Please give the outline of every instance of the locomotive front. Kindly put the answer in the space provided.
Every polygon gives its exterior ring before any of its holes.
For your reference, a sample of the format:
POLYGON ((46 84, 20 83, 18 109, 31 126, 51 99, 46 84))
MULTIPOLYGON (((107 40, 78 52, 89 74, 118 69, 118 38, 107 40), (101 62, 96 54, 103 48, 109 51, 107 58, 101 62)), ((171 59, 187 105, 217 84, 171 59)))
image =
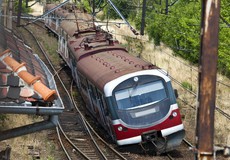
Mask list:
POLYGON ((151 142, 159 152, 164 152, 172 149, 180 144, 184 136, 184 127, 182 123, 180 114, 173 88, 172 88, 170 79, 166 76, 162 70, 158 69, 154 69, 152 70, 146 70, 133 73, 120 77, 106 84, 104 90, 111 115, 116 140, 118 145, 122 145, 151 142))

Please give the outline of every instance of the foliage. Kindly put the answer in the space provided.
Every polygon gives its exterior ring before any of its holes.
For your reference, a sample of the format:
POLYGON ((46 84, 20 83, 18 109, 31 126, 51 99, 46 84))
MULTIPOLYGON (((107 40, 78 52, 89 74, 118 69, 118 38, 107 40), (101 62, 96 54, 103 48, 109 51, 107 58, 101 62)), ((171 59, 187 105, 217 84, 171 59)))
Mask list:
MULTIPOLYGON (((154 40, 155 45, 159 45, 163 43, 174 50, 174 54, 182 57, 188 60, 192 63, 197 64, 199 59, 200 47, 200 37, 201 11, 202 1, 194 0, 169 0, 169 6, 166 10, 166 1, 158 0, 147 0, 146 10, 145 25, 145 31, 149 36, 150 40, 154 40)), ((223 73, 230 78, 230 38, 230 15, 229 0, 221 0, 221 9, 220 30, 219 34, 218 67, 219 72, 223 73)), ((111 0, 121 13, 124 17, 130 21, 134 22, 135 26, 138 30, 141 28, 142 10, 142 6, 143 0, 111 0)), ((120 18, 119 16, 109 4, 105 5, 107 1, 103 0, 96 0, 97 7, 104 5, 103 10, 105 15, 103 18, 107 17, 115 19, 116 18, 120 18)), ((83 0, 91 3, 85 4, 89 9, 92 5, 92 0, 83 0)))
POLYGON ((80 2, 80 6, 84 8, 88 13, 92 14, 93 12, 93 3, 95 3, 95 12, 97 13, 101 11, 106 6, 107 2, 106 0, 81 0, 80 2))
POLYGON ((6 114, 0 114, 0 121, 3 121, 7 119, 7 118, 6 114))
POLYGON ((126 47, 126 48, 129 52, 130 53, 135 56, 141 57, 140 56, 140 55, 142 52, 144 48, 143 44, 142 43, 142 42, 137 39, 127 36, 123 38, 126 40, 127 44, 125 47, 126 47))
POLYGON ((182 87, 190 91, 192 91, 192 85, 190 83, 186 82, 182 82, 182 87))
POLYGON ((54 160, 55 158, 51 156, 48 156, 47 160, 54 160))
MULTIPOLYGON (((174 6, 169 7, 169 14, 163 14, 161 9, 157 9, 156 8, 157 12, 151 11, 149 15, 153 21, 146 21, 150 23, 148 23, 146 28, 149 35, 151 39, 154 39, 155 45, 160 45, 160 41, 172 48, 176 54, 184 58, 189 60, 194 63, 198 63, 199 43, 200 21, 200 6, 198 1, 197 5, 193 2, 186 1, 180 0, 174 6)), ((158 7, 161 8, 162 5, 158 7)))
MULTIPOLYGON (((28 7, 26 7, 26 1, 24 0, 22 2, 22 13, 28 13, 32 12, 32 9, 28 7)), ((18 9, 19 1, 15 1, 14 4, 14 8, 15 12, 18 12, 18 9)))
MULTIPOLYGON (((119 10, 125 18, 128 18, 129 14, 130 15, 132 8, 133 7, 129 5, 129 2, 131 1, 127 0, 120 0, 118 1, 112 1, 117 8, 119 8, 119 10)), ((107 5, 106 9, 104 10, 108 11, 105 13, 109 13, 109 17, 113 19, 121 18, 119 16, 114 10, 111 6, 112 5, 107 5)))
MULTIPOLYGON (((168 13, 166 13, 166 7, 165 1, 147 1, 147 3, 153 3, 151 4, 147 4, 146 19, 146 29, 148 36, 149 34, 150 39, 154 40, 155 45, 160 45, 162 42, 168 46, 173 49, 174 53, 188 60, 193 63, 198 63, 200 50, 200 39, 201 7, 201 1, 193 0, 189 1, 186 0, 168 1, 172 3, 168 9, 168 13), (173 3, 172 2, 177 2, 173 3)), ((226 0, 221 0, 221 11, 220 30, 219 35, 218 66, 218 70, 223 73, 227 76, 230 77, 230 41, 230 15, 229 2, 226 0)), ((136 27, 140 28, 141 13, 136 14, 135 21, 136 27)))
MULTIPOLYGON (((199 56, 200 50, 200 32, 201 10, 201 1, 191 1, 181 0, 169 8, 169 11, 168 15, 164 14, 159 14, 159 8, 157 12, 151 11, 149 14, 151 19, 153 19, 153 21, 147 23, 147 31, 149 35, 154 41, 156 45, 160 45, 160 41, 164 43, 173 49, 175 54, 180 56, 188 60, 193 63, 198 63, 199 56)), ((230 34, 230 28, 221 28, 219 34, 219 52, 218 50, 219 58, 218 65, 219 71, 225 73, 226 76, 230 77, 230 59, 229 52, 230 38, 229 40, 230 34)), ((227 21, 230 22, 229 14, 229 10, 227 7, 221 9, 221 15, 226 18, 227 21)), ((228 2, 223 0, 222 3, 222 7, 228 2)))
POLYGON ((80 4, 82 8, 82 5, 84 9, 89 13, 93 12, 92 11, 92 9, 89 1, 87 0, 82 0, 80 4))

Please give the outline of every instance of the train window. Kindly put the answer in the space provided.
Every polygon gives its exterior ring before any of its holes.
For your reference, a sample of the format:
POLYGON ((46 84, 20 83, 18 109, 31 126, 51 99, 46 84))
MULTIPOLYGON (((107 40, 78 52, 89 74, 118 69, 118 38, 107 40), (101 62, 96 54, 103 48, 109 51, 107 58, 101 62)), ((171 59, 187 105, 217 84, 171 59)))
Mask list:
POLYGON ((167 96, 165 88, 163 83, 160 79, 159 81, 152 82, 138 85, 136 85, 132 87, 121 90, 115 92, 115 97, 117 102, 118 108, 123 110, 143 107, 147 105, 153 104, 163 100, 167 98, 167 96))

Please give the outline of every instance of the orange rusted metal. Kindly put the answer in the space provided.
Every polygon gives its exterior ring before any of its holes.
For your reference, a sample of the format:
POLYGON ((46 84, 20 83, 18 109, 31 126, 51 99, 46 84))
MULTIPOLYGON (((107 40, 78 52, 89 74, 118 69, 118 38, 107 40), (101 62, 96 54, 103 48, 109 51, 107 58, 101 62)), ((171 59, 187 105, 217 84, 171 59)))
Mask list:
POLYGON ((55 90, 51 90, 42 83, 40 81, 36 81, 33 85, 34 90, 41 95, 45 102, 46 101, 53 101, 56 97, 56 92, 55 90))

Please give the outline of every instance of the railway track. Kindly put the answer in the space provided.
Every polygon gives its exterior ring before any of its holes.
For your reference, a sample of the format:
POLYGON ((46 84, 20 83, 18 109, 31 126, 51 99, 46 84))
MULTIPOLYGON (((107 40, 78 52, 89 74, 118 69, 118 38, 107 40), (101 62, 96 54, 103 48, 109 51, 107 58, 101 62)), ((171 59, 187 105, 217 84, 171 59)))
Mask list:
MULTIPOLYGON (((56 129, 59 140, 62 147, 67 158, 70 159, 104 159, 106 160, 111 159, 124 160, 128 159, 114 149, 108 144, 100 137, 96 133, 93 129, 80 112, 80 110, 76 111, 77 109, 76 103, 72 100, 74 102, 73 105, 76 108, 68 107, 70 102, 64 102, 66 110, 64 112, 60 117, 60 123, 56 129)), ((48 63, 54 74, 59 79, 60 83, 64 89, 61 89, 60 93, 64 92, 68 95, 69 92, 67 88, 69 87, 70 74, 65 72, 59 72, 53 65, 49 57, 44 50, 41 45, 33 34, 27 27, 23 28, 28 31, 35 40, 37 42, 38 46, 46 58, 46 63, 48 63)))
MULTIPOLYGON (((59 127, 58 127, 61 132, 62 135, 65 135, 65 143, 62 148, 70 148, 67 150, 74 151, 75 155, 74 156, 78 155, 78 159, 91 159, 95 160, 106 159, 104 160, 111 159, 124 160, 128 158, 126 158, 108 145, 109 144, 104 144, 103 140, 99 137, 97 135, 93 130, 92 132, 92 128, 82 115, 82 114, 79 110, 75 108, 74 110, 70 112, 66 111, 60 117, 60 123, 59 127), (66 141, 66 140, 68 136, 69 141, 66 141)), ((73 106, 77 107, 75 101, 73 106)), ((68 153, 72 158, 72 153, 68 153)), ((63 140, 63 138, 60 139, 63 140)))
POLYGON ((169 152, 165 155, 169 158, 167 159, 174 160, 194 160, 194 147, 188 140, 184 139, 183 138, 182 144, 174 151, 169 152))

